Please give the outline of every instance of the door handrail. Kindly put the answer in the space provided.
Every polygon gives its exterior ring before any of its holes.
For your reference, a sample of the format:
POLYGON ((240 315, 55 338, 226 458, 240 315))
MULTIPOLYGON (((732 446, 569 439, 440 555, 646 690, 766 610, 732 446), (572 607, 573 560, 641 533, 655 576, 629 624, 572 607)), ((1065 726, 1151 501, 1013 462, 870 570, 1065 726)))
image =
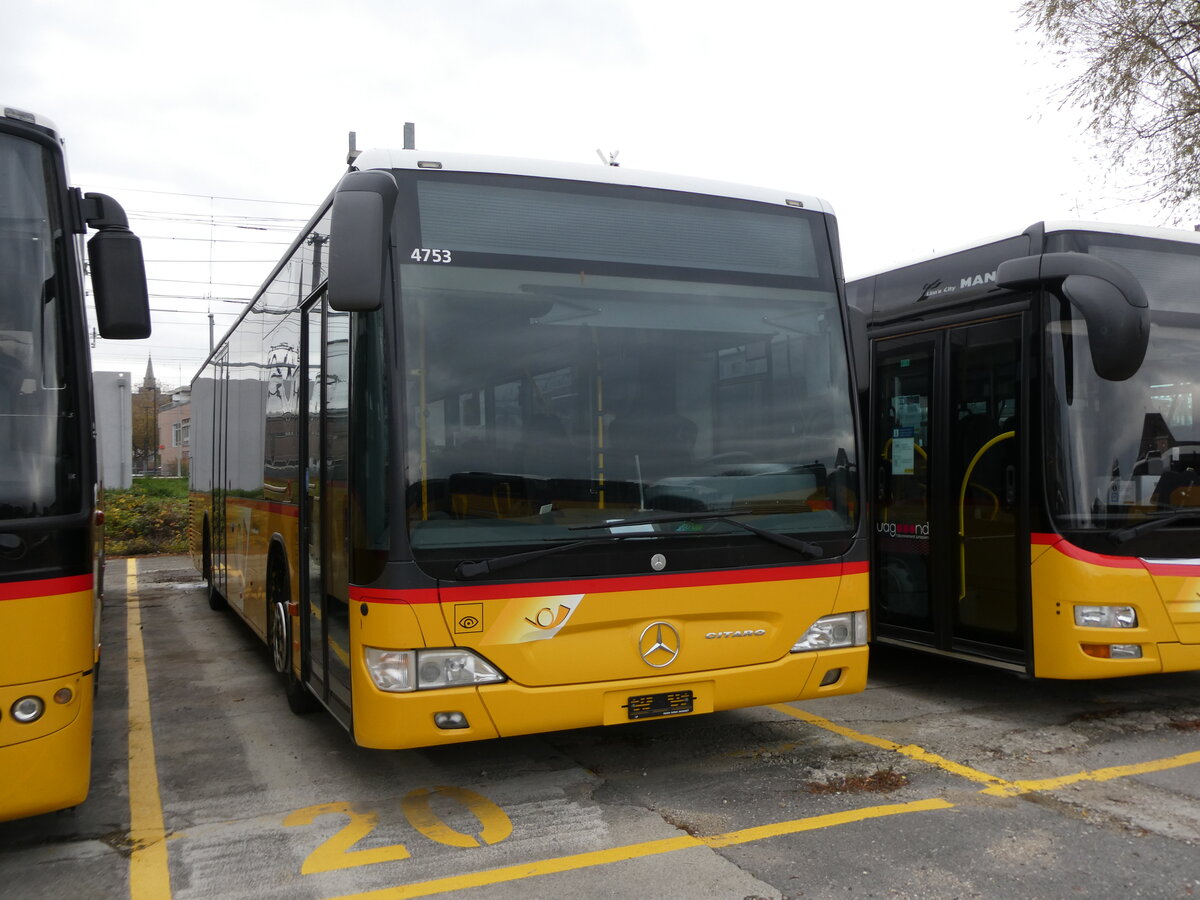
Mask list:
POLYGON ((958 529, 960 560, 960 587, 959 600, 965 599, 966 593, 965 546, 965 497, 973 470, 987 450, 1002 441, 1015 437, 1015 430, 1011 430, 993 437, 988 441, 975 453, 964 474, 960 488, 958 504, 958 529))

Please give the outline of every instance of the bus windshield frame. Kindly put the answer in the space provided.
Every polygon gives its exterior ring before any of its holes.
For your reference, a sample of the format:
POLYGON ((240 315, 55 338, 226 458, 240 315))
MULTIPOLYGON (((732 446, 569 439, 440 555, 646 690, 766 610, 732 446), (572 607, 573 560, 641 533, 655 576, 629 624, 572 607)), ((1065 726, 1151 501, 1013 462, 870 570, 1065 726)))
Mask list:
POLYGON ((522 176, 395 171, 402 197, 398 204, 399 322, 403 348, 405 494, 410 549, 418 564, 439 578, 460 578, 462 561, 534 552, 517 577, 645 571, 645 556, 677 548, 701 568, 800 562, 799 542, 764 540, 761 531, 815 541, 824 557, 846 552, 857 529, 857 451, 845 321, 835 275, 833 243, 824 213, 751 201, 663 190, 522 176))
MULTIPOLYGON (((1132 536, 1154 533, 1155 527, 1138 528, 1159 519, 1165 530, 1153 538, 1155 556, 1170 556, 1175 542, 1166 538, 1167 531, 1200 524, 1200 244, 1101 232, 1067 232, 1047 235, 1047 250, 1085 252, 1124 266, 1144 285, 1151 307, 1151 328, 1145 361, 1134 376, 1124 381, 1104 381, 1093 370, 1083 317, 1067 303, 1047 294, 1042 314, 1047 377, 1043 383, 1046 491, 1049 512, 1057 528, 1088 549, 1111 554, 1127 553, 1141 546, 1120 547, 1132 536)), ((1181 543, 1179 553, 1193 555, 1181 543)))
POLYGON ((80 386, 73 381, 78 374, 67 365, 70 305, 78 301, 70 293, 69 244, 74 239, 62 217, 64 191, 57 148, 22 135, 0 131, 0 177, 7 186, 0 198, 0 267, 5 273, 5 283, 0 290, 0 438, 6 446, 6 470, 0 478, 0 518, 12 525, 16 520, 78 515, 91 498, 84 497, 84 484, 87 479, 80 386))

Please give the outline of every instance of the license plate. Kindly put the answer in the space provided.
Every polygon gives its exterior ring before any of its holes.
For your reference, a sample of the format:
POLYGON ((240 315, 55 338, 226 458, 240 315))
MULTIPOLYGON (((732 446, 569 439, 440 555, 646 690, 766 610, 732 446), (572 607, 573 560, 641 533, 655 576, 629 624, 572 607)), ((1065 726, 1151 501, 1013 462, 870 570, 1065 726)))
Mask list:
POLYGON ((693 711, 693 692, 689 690, 679 691, 629 697, 627 705, 628 718, 632 720, 637 719, 689 713, 693 711))

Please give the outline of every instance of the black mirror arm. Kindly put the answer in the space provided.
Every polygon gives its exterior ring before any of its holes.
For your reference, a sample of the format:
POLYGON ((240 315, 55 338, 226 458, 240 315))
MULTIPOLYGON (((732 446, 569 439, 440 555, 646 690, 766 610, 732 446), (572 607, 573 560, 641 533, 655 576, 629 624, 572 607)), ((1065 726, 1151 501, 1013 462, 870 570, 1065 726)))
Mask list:
POLYGON ((1140 368, 1147 350, 1150 326, 1149 302, 1143 286, 1127 269, 1113 262, 1084 253, 1057 252, 1006 260, 998 266, 996 280, 998 287, 1014 290, 1042 286, 1052 291, 1078 310, 1087 324, 1093 367, 1100 377, 1110 381, 1123 381, 1133 376, 1140 368))
POLYGON ((1092 255, 1074 252, 1057 252, 1024 257, 1004 261, 998 266, 996 282, 999 287, 1010 289, 1030 288, 1040 285, 1058 288, 1070 276, 1090 276, 1112 284, 1121 294, 1131 307, 1149 309, 1149 302, 1141 283, 1124 267, 1092 255))

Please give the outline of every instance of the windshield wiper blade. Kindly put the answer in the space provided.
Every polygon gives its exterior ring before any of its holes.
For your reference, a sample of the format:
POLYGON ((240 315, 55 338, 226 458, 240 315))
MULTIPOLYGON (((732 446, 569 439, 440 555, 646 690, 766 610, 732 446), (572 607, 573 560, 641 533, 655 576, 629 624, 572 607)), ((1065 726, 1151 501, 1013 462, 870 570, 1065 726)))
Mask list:
POLYGON ((1142 522, 1137 525, 1112 531, 1108 534, 1108 538, 1114 543, 1120 545, 1128 542, 1146 534, 1151 533, 1178 521, 1191 518, 1200 519, 1200 510, 1175 512, 1142 522))
POLYGON ((518 566, 559 552, 584 546, 611 543, 627 539, 627 535, 611 535, 597 538, 587 538, 529 551, 499 556, 483 560, 463 560, 454 568, 454 574, 461 579, 469 579, 494 572, 518 566))
POLYGON ((639 525, 706 520, 719 521, 743 529, 764 539, 800 553, 811 559, 821 558, 825 551, 818 545, 780 533, 760 528, 731 518, 729 513, 715 512, 696 512, 694 513, 672 513, 619 520, 583 526, 575 526, 570 530, 583 530, 608 527, 622 527, 639 525))

